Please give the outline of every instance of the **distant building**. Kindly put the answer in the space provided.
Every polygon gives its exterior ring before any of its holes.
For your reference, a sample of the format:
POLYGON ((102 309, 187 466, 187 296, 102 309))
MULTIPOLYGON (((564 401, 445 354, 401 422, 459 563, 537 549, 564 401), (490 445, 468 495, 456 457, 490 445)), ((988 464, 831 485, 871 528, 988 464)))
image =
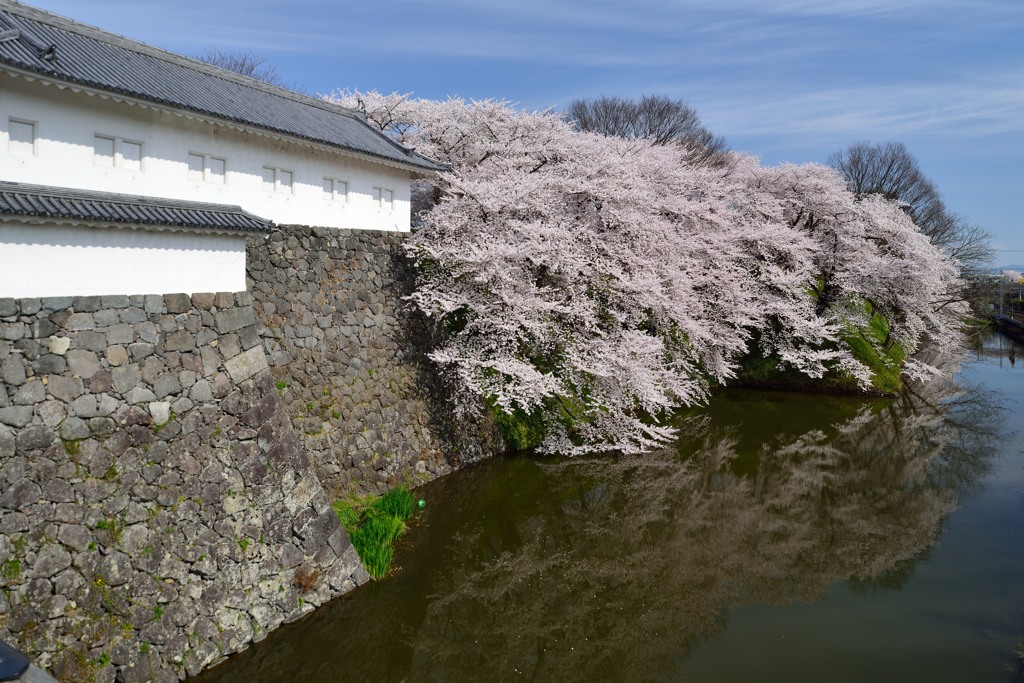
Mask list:
POLYGON ((272 223, 394 231, 410 229, 410 180, 447 168, 400 146, 367 124, 360 113, 261 82, 9 0, 0 0, 0 217, 0 297, 235 291, 245 289, 245 235, 272 230, 272 223))

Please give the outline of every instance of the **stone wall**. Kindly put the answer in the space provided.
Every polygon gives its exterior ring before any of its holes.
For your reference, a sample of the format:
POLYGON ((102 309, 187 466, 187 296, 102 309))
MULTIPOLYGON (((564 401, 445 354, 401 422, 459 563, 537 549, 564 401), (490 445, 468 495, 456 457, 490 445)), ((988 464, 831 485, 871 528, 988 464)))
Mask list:
MULTIPOLYGON (((283 353, 309 348, 305 316, 271 331, 274 373, 287 378, 282 388, 270 367, 249 293, 0 300, 0 612, 0 638, 14 644, 63 681, 172 681, 190 675, 367 578, 303 447, 315 437, 293 429, 286 407, 314 400, 304 386, 300 397, 293 377, 314 377, 311 372, 292 374, 283 353)), ((279 312, 260 299, 256 307, 265 322, 279 312)), ((409 418, 398 432, 411 425, 425 432, 423 418, 409 418)), ((296 361, 316 364, 315 355, 294 352, 296 361)), ((383 417, 359 413, 361 421, 376 425, 383 417)), ((360 443, 373 448, 377 440, 363 433, 360 443)), ((301 302, 309 288, 295 295, 301 302)))
POLYGON ((455 416, 447 389, 426 356, 435 338, 429 323, 407 306, 404 297, 412 291, 416 272, 402 249, 405 234, 283 226, 268 238, 250 237, 248 248, 248 282, 276 384, 295 426, 302 431, 306 447, 327 490, 337 498, 351 492, 380 492, 398 483, 416 484, 502 450, 504 445, 488 413, 455 416))

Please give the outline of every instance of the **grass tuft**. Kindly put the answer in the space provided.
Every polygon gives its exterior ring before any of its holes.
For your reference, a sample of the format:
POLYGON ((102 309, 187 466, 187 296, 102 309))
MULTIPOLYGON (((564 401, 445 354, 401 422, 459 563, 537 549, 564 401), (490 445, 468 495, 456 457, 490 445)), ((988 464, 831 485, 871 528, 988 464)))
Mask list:
POLYGON ((393 559, 393 544, 406 530, 405 520, 412 516, 414 509, 413 496, 405 486, 400 486, 387 492, 383 497, 369 496, 361 498, 355 497, 334 502, 333 506, 340 522, 348 534, 370 576, 376 581, 386 575, 393 559))

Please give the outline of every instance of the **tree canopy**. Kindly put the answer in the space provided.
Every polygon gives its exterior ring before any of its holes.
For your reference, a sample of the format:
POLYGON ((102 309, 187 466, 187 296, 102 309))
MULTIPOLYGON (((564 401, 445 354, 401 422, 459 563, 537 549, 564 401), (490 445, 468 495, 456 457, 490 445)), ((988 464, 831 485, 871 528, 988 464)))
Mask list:
POLYGON ((505 101, 433 101, 372 92, 336 94, 336 102, 362 105, 369 120, 418 151, 451 164, 452 172, 426 182, 419 194, 429 196, 408 247, 418 261, 421 279, 412 302, 447 328, 447 339, 431 356, 457 384, 468 406, 482 398, 508 420, 539 427, 542 449, 566 453, 610 449, 642 451, 665 442, 674 434, 664 419, 672 409, 705 400, 711 385, 732 381, 751 347, 812 379, 835 374, 868 389, 884 369, 924 377, 935 369, 914 353, 927 345, 943 350, 957 343, 961 305, 944 301, 942 295, 958 285, 957 264, 924 236, 898 203, 879 195, 857 196, 833 168, 810 164, 763 168, 755 157, 729 152, 723 164, 694 163, 686 146, 580 131, 555 113, 519 111, 505 101))
POLYGON ((709 161, 725 152, 727 148, 725 139, 713 133, 703 125, 695 109, 682 100, 654 94, 642 96, 639 100, 626 99, 615 96, 601 96, 591 99, 575 99, 567 106, 566 115, 577 130, 630 139, 646 139, 658 145, 676 144, 688 149, 690 163, 709 161))
POLYGON ((277 86, 294 89, 294 85, 287 81, 278 70, 264 55, 251 51, 223 51, 218 48, 212 48, 202 53, 196 54, 194 58, 205 63, 277 86))
POLYGON ((964 271, 975 271, 987 265, 991 255, 990 237, 986 231, 970 222, 964 217, 948 210, 936 186, 922 173, 918 161, 903 143, 891 141, 883 143, 858 142, 832 154, 827 162, 847 180, 849 189, 858 197, 876 194, 899 204, 924 235, 958 261, 964 271))

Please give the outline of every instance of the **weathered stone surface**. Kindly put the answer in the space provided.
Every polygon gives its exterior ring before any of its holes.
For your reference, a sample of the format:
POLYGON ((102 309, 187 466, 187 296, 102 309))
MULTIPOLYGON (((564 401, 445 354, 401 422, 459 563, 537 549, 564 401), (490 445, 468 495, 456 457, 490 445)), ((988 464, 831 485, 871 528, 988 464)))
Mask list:
POLYGON ((42 494, 41 487, 35 482, 26 478, 22 478, 15 482, 4 493, 0 494, 0 506, 16 510, 21 510, 38 501, 42 494))
POLYGON ((48 381, 47 388, 48 393, 60 400, 69 403, 79 396, 84 393, 84 388, 80 379, 61 376, 51 376, 48 381))
POLYGON ((54 354, 45 354, 40 356, 32 362, 32 366, 35 373, 40 374, 56 374, 63 373, 67 366, 67 363, 64 357, 54 354))
POLYGON ((66 329, 72 331, 93 330, 95 327, 95 322, 93 316, 87 313, 81 312, 77 312, 70 315, 65 324, 66 329))
POLYGON ((225 334, 256 323, 255 313, 251 307, 245 307, 243 308, 230 308, 226 310, 218 312, 215 316, 215 328, 219 334, 225 334))
POLYGON ((0 409, 0 424, 4 424, 19 428, 27 425, 32 420, 33 406, 9 406, 0 409))
POLYGON ((113 387, 118 393, 125 394, 140 383, 142 379, 141 371, 138 365, 132 364, 113 369, 111 372, 113 387))
POLYGON ((68 417, 60 427, 60 435, 62 440, 70 441, 88 438, 91 434, 87 421, 79 417, 68 417))
POLYGON ((225 367, 233 382, 240 383, 252 377, 261 371, 269 367, 266 357, 262 347, 254 347, 254 348, 244 352, 224 362, 225 367))
POLYGON ((125 554, 121 552, 114 552, 102 559, 101 563, 100 574, 104 579, 107 585, 114 587, 120 586, 125 584, 131 579, 133 568, 129 557, 125 554))
POLYGON ((40 577, 47 578, 54 576, 59 572, 71 566, 72 562, 71 555, 60 544, 50 543, 43 546, 37 555, 32 568, 35 575, 40 577))
POLYGON ((113 346, 109 346, 106 351, 106 359, 110 366, 119 366, 125 364, 129 359, 129 354, 126 348, 120 345, 115 345, 113 346))
POLYGON ((73 376, 88 379, 94 376, 100 369, 100 363, 96 353, 97 352, 79 349, 75 349, 67 352, 66 357, 67 364, 73 376))
POLYGON ((195 348, 195 341, 193 335, 184 330, 179 330, 171 333, 166 336, 164 345, 165 351, 189 351, 195 348))
POLYGON ((12 353, 7 356, 0 365, 0 378, 6 384, 12 386, 19 386, 25 382, 27 378, 24 362, 21 355, 16 353, 12 353))
POLYGON ((18 450, 30 450, 46 448, 53 442, 55 435, 51 429, 44 425, 40 424, 36 424, 27 427, 20 432, 17 437, 17 446, 18 450))
POLYGON ((186 312, 192 305, 190 295, 179 293, 177 294, 165 294, 163 298, 167 312, 174 314, 186 312))
POLYGON ((165 401, 163 402, 151 402, 148 407, 154 424, 159 425, 167 423, 170 418, 170 403, 165 401))
POLYGON ((54 336, 50 338, 48 348, 50 353, 57 355, 64 355, 70 347, 71 339, 65 336, 54 336))
POLYGON ((12 402, 16 405, 34 405, 41 402, 45 399, 45 387, 39 379, 32 379, 17 389, 14 395, 12 402))

